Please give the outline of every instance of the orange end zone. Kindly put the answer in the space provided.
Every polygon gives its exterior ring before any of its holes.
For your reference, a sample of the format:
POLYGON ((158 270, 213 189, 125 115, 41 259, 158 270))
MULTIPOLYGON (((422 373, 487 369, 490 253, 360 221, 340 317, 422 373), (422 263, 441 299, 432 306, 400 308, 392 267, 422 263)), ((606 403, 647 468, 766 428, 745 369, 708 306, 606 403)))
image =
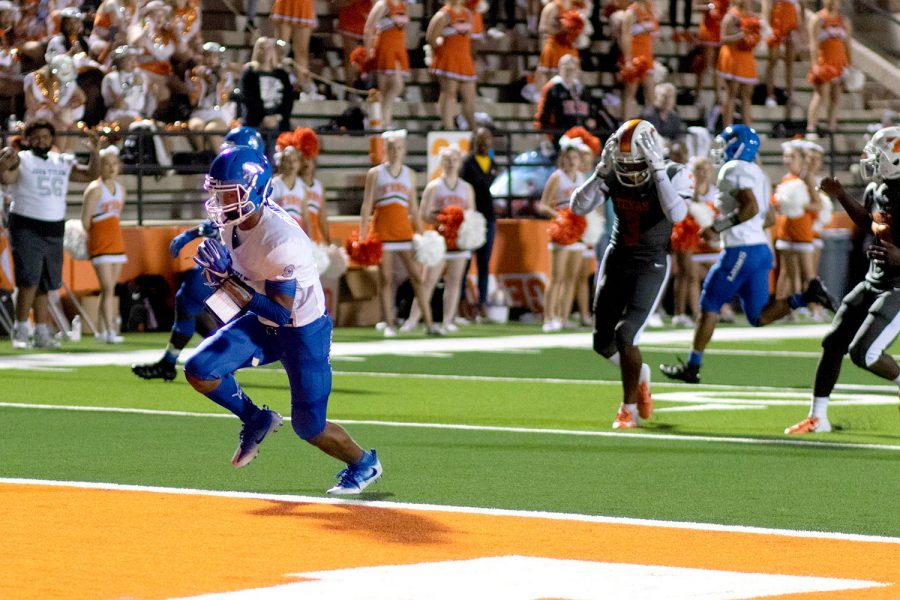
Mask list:
POLYGON ((792 594, 783 598, 883 599, 900 597, 899 545, 892 543, 867 542, 578 521, 345 505, 336 505, 138 491, 88 489, 43 485, 0 484, 0 598, 163 598, 252 589, 302 581, 292 574, 362 566, 397 565, 511 555, 775 574, 866 580, 890 584, 885 587, 824 593, 792 594))

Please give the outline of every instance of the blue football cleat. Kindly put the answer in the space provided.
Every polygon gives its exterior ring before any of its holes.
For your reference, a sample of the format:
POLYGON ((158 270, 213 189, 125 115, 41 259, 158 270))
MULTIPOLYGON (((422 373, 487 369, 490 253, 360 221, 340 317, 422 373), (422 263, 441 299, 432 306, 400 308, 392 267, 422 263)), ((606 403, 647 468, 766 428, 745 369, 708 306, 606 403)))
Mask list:
POLYGON ((382 476, 383 468, 376 455, 376 451, 373 448, 359 464, 351 465, 339 472, 337 476, 339 480, 337 485, 327 490, 327 494, 338 495, 353 495, 361 493, 364 489, 376 481, 382 476))
POLYGON ((231 462, 234 467, 239 468, 247 465, 257 456, 260 445, 267 435, 278 430, 283 422, 282 416, 264 406, 257 414, 244 424, 240 434, 240 441, 231 462))

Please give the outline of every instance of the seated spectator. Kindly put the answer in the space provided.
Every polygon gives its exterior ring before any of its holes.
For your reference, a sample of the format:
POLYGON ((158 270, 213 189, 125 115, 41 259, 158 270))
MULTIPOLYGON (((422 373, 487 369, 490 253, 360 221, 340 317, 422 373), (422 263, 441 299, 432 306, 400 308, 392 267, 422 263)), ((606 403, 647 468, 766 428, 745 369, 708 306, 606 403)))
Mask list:
POLYGON ((202 14, 200 9, 199 0, 172 0, 173 12, 172 17, 177 46, 176 57, 178 61, 185 62, 194 58, 201 50, 201 30, 202 14))
POLYGON ((48 61, 57 55, 66 54, 72 58, 75 64, 76 70, 89 66, 100 66, 90 59, 87 54, 89 47, 87 39, 83 33, 83 23, 84 15, 76 8, 65 8, 59 13, 60 23, 60 31, 48 40, 45 57, 48 61))
POLYGON ((108 67, 112 65, 114 49, 127 43, 127 31, 132 27, 138 25, 138 8, 136 0, 103 0, 96 11, 93 27, 88 42, 91 55, 101 63, 108 67))
POLYGON ((668 82, 655 86, 653 104, 644 108, 640 117, 654 125, 660 135, 670 143, 682 139, 685 135, 686 131, 676 107, 676 97, 677 91, 674 85, 668 82))
POLYGON ((290 129, 290 116, 294 98, 289 75, 276 64, 275 44, 273 38, 259 37, 254 45, 251 62, 247 63, 241 78, 240 86, 245 113, 243 120, 245 125, 250 127, 275 129, 286 131, 290 129))
MULTIPOLYGON (((67 55, 60 55, 55 57, 45 66, 26 75, 24 80, 26 120, 48 120, 55 128, 57 133, 76 130, 75 123, 81 119, 84 113, 85 95, 77 85, 75 68, 72 59, 67 55)), ((60 152, 65 152, 75 139, 64 135, 57 137, 57 147, 60 152)))
POLYGON ((15 114, 16 99, 23 91, 22 78, 16 42, 15 25, 18 18, 18 9, 8 0, 0 0, 0 102, 0 111, 5 115, 15 114))
POLYGON ((580 62, 577 56, 566 55, 559 60, 559 73, 548 82, 542 91, 534 123, 539 130, 558 130, 552 137, 556 142, 565 130, 578 126, 585 126, 590 129, 595 125, 590 118, 589 92, 580 80, 580 62))
POLYGON ((151 0, 141 9, 141 18, 138 24, 131 27, 128 32, 128 46, 142 51, 138 59, 138 65, 145 73, 153 85, 151 90, 154 94, 158 105, 161 106, 167 102, 171 94, 168 85, 168 79, 173 73, 171 61, 177 47, 176 36, 170 28, 171 7, 160 0, 151 0))
MULTIPOLYGON (((189 129, 194 132, 209 131, 221 131, 227 129, 236 116, 235 106, 230 97, 236 86, 235 75, 222 66, 220 57, 226 49, 216 42, 207 42, 202 45, 201 63, 186 74, 186 80, 190 103, 192 110, 188 125, 189 129)), ((195 146, 201 150, 216 150, 223 141, 219 136, 203 136, 195 146)))
POLYGON ((119 123, 123 132, 127 131, 132 122, 150 116, 155 109, 155 97, 151 90, 152 84, 144 72, 137 68, 140 51, 126 46, 119 46, 113 54, 114 68, 104 77, 101 87, 103 99, 107 107, 106 120, 119 123))

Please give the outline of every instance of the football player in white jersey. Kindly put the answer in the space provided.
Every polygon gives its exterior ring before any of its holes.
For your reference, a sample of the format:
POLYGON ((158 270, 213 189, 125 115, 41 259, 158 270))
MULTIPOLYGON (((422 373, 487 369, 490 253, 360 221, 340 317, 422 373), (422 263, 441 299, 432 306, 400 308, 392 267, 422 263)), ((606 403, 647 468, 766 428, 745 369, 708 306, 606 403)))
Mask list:
POLYGON ((48 120, 32 120, 25 125, 24 136, 26 149, 18 151, 10 146, 0 151, 0 183, 10 186, 11 200, 9 228, 17 289, 16 318, 12 339, 13 348, 26 348, 30 345, 41 348, 54 348, 60 346, 50 333, 48 293, 62 287, 63 241, 69 180, 89 182, 99 177, 99 137, 90 136, 91 159, 87 165, 78 164, 74 155, 53 151, 56 129, 48 120), (35 325, 33 343, 29 338, 28 318, 33 308, 35 325))
POLYGON ((236 146, 223 149, 211 164, 205 186, 211 195, 206 205, 210 218, 221 227, 222 241, 208 238, 202 242, 195 260, 204 270, 204 278, 216 290, 207 302, 227 324, 200 345, 185 367, 185 376, 195 389, 235 414, 243 423, 239 445, 231 461, 235 467, 243 467, 256 457, 263 438, 280 427, 283 418, 273 410, 257 407, 240 387, 233 375, 238 369, 280 361, 288 375, 291 393, 291 423, 297 435, 348 466, 338 474, 339 482, 327 492, 334 494, 358 494, 381 476, 382 468, 374 450, 366 452, 356 444, 342 427, 325 420, 332 379, 329 359, 332 327, 312 253, 312 243, 296 222, 278 206, 268 201, 272 175, 270 167, 250 147, 236 146))
POLYGON ((659 365, 666 377, 699 384, 703 353, 714 332, 722 306, 739 297, 748 322, 755 327, 773 323, 793 310, 814 301, 834 312, 834 304, 818 277, 812 280, 805 291, 783 299, 769 299, 769 274, 773 265, 773 258, 764 227, 771 225, 772 214, 767 210, 772 188, 767 177, 755 161, 761 141, 755 131, 745 125, 734 125, 726 128, 716 139, 714 151, 721 155, 712 157, 719 163, 723 156, 726 161, 718 173, 716 207, 720 215, 704 234, 719 233, 724 250, 704 281, 700 299, 701 315, 694 333, 693 346, 687 364, 659 365))

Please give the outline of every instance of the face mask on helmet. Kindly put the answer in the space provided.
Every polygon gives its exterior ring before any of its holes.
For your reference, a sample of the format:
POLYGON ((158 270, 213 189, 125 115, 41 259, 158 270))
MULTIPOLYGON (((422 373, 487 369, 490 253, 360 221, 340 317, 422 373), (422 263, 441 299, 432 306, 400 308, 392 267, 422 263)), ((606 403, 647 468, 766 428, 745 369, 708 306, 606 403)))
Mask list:
POLYGON ((620 184, 627 187, 639 187, 645 184, 650 179, 650 172, 646 160, 635 160, 627 158, 618 158, 614 164, 614 168, 616 176, 620 184))
POLYGON ((878 131, 865 146, 860 161, 861 173, 866 180, 881 183, 886 180, 900 179, 900 127, 888 127, 878 131))
POLYGON ((227 224, 239 224, 259 208, 270 192, 271 170, 268 165, 256 162, 255 152, 249 147, 233 147, 225 150, 215 159, 206 178, 204 188, 211 195, 204 206, 211 220, 221 227, 227 224))
POLYGON ((717 136, 711 143, 710 148, 708 153, 710 161, 713 167, 718 168, 722 166, 726 162, 725 157, 725 150, 726 142, 721 136, 717 136))

